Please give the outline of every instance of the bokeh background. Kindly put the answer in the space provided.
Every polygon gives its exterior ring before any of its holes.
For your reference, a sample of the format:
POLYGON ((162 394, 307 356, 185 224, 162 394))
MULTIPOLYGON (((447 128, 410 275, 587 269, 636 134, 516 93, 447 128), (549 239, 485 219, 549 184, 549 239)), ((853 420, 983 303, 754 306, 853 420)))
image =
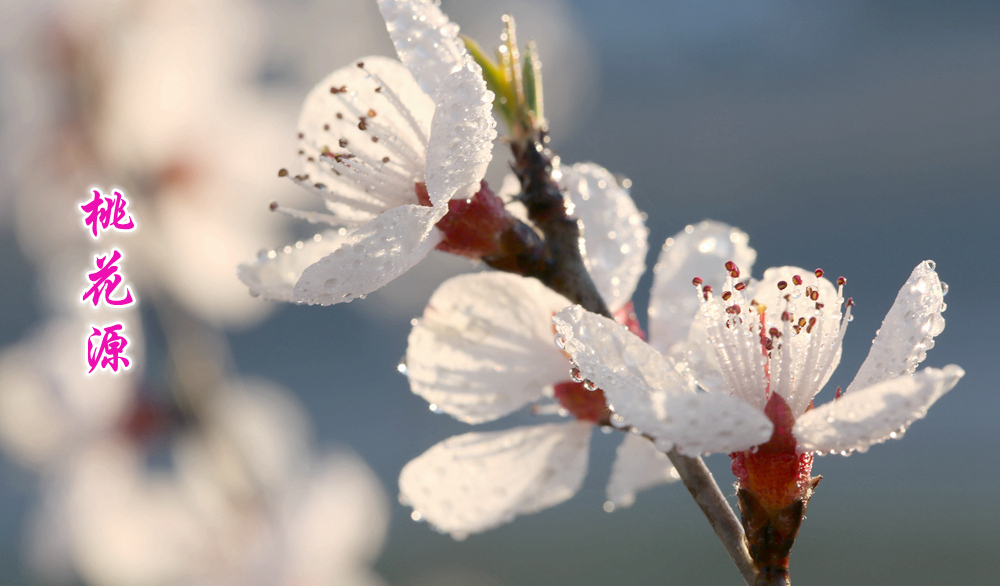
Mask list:
MULTIPOLYGON (((845 276, 857 305, 839 369, 817 401, 832 400, 832 388, 850 382, 896 293, 914 266, 931 258, 949 286, 947 325, 925 365, 961 364, 968 375, 903 438, 855 456, 818 458, 813 472, 824 475, 793 553, 792 576, 805 584, 994 584, 998 576, 1000 456, 997 313, 1000 193, 1000 5, 994 2, 789 2, 596 0, 442 1, 443 10, 483 44, 495 44, 505 10, 516 16, 522 36, 539 42, 554 146, 565 162, 594 161, 632 180, 632 197, 648 215, 652 265, 662 241, 688 224, 710 217, 745 229, 758 253, 758 269, 787 263, 845 276)), ((0 241, 0 347, 23 343, 59 308, 58 289, 84 272, 53 262, 82 235, 82 226, 57 220, 92 184, 123 187, 135 200, 141 236, 122 245, 130 252, 146 330, 141 389, 161 404, 171 387, 170 333, 163 330, 164 306, 184 317, 172 322, 210 339, 231 375, 266 378, 284 387, 309 417, 315 449, 349 449, 365 460, 392 498, 401 466, 434 444, 469 427, 428 409, 396 371, 409 328, 438 282, 475 266, 440 254, 366 300, 326 308, 272 305, 242 296, 233 265, 307 231, 266 212, 267 201, 308 202, 274 175, 279 166, 295 166, 294 126, 302 96, 325 74, 365 54, 393 54, 373 0, 245 1, 176 4, 169 10, 148 8, 157 2, 5 2, 0 11, 0 241)), ((390 499, 388 536, 374 567, 386 582, 402 586, 739 583, 739 577, 681 485, 669 485, 641 494, 632 507, 604 513, 604 488, 618 436, 594 434, 591 470, 581 494, 562 505, 459 543, 409 519, 409 510, 390 499)), ((83 581, 77 572, 46 572, 28 537, 44 494, 44 476, 9 451, 0 461, 0 584, 83 581)), ((150 444, 148 466, 169 470, 170 428, 150 444)), ((725 455, 707 459, 724 488, 732 481, 725 455)), ((646 275, 634 299, 642 320, 652 276, 646 275)), ((498 182, 507 156, 500 144, 490 176, 498 182)), ((494 425, 499 429, 532 417, 522 413, 494 425)))

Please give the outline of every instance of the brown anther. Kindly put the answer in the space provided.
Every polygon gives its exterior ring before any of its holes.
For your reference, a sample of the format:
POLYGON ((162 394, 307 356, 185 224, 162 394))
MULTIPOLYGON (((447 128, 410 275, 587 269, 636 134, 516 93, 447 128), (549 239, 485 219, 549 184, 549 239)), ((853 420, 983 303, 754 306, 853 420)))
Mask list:
POLYGON ((811 333, 812 328, 814 327, 817 322, 817 318, 816 317, 812 317, 809 321, 806 330, 807 333, 811 333))
POLYGON ((785 281, 779 281, 777 284, 777 288, 780 290, 784 290, 787 286, 787 282, 785 281))
POLYGON ((363 69, 364 67, 364 62, 362 61, 360 61, 356 63, 357 67, 363 69))
POLYGON ((781 332, 775 327, 771 327, 768 331, 768 333, 772 338, 776 338, 781 336, 781 332))
POLYGON ((769 338, 764 341, 764 348, 769 351, 773 349, 773 341, 769 338))
POLYGON ((818 278, 822 277, 824 273, 824 272, 822 269, 818 268, 814 271, 815 276, 818 278))
POLYGON ((692 283, 695 287, 700 286, 703 282, 703 280, 699 277, 695 277, 692 279, 692 283))
POLYGON ((802 282, 802 278, 798 275, 794 275, 792 279, 794 285, 801 285, 803 281, 802 282))
POLYGON ((300 155, 300 156, 305 154, 305 151, 301 149, 298 150, 298 155, 300 155))
POLYGON ((729 300, 732 295, 733 294, 729 291, 724 291, 721 296, 723 300, 729 300))
POLYGON ((817 301, 819 297, 819 293, 816 289, 810 294, 810 299, 814 301, 817 301))
POLYGON ((358 128, 363 131, 367 129, 366 119, 363 117, 359 119, 358 128))
POLYGON ((377 93, 381 93, 382 89, 382 86, 377 86, 374 91, 377 93))
POLYGON ((373 136, 372 135, 371 140, 373 143, 377 143, 378 141, 379 140, 377 136, 373 136))
POLYGON ((278 177, 284 177, 288 176, 289 173, 287 169, 283 168, 278 171, 278 177))
POLYGON ((390 160, 391 159, 387 156, 386 156, 382 158, 382 162, 384 163, 388 163, 390 160))
POLYGON ((839 399, 843 396, 843 392, 842 387, 838 386, 835 393, 835 400, 839 399))
POLYGON ((276 211, 278 209, 279 205, 277 201, 272 201, 269 205, 269 209, 272 211, 276 211))
POLYGON ((705 287, 704 285, 703 292, 707 294, 708 294, 712 293, 713 289, 710 285, 706 285, 705 287))
POLYGON ((335 94, 344 93, 348 90, 346 90, 346 86, 343 85, 339 87, 331 87, 330 89, 330 93, 335 94))
POLYGON ((807 324, 807 320, 803 317, 800 317, 797 323, 798 327, 803 327, 807 324))
POLYGON ((791 321, 792 317, 791 313, 787 311, 783 311, 781 318, 782 321, 791 321))
POLYGON ((322 183, 315 183, 314 186, 317 189, 322 190, 326 188, 326 185, 322 183))
POLYGON ((805 293, 806 297, 811 297, 812 294, 814 289, 810 286, 807 286, 805 290, 805 293))
POLYGON ((375 117, 376 115, 376 111, 372 109, 369 109, 367 113, 368 115, 368 117, 375 117))
POLYGON ((823 308, 825 304, 817 302, 814 307, 818 310, 823 308))
POLYGON ((849 307, 854 306, 854 302, 852 297, 847 299, 846 306, 849 307))
POLYGON ((299 131, 298 135, 297 135, 299 139, 303 139, 304 137, 304 133, 300 132, 299 131))
POLYGON ((343 119, 343 114, 339 112, 337 113, 336 114, 336 118, 339 119, 343 119))
POLYGON ((837 285, 840 286, 842 286, 846 284, 846 278, 842 276, 837 278, 837 285))
POLYGON ((730 260, 725 263, 725 267, 727 271, 732 271, 737 269, 737 267, 734 262, 730 260))
POLYGON ((732 307, 734 311, 734 313, 738 315, 739 314, 741 313, 741 308, 738 304, 734 304, 732 307))
POLYGON ((310 156, 308 158, 307 156, 307 161, 310 162, 315 162, 315 161, 314 157, 310 156))
POLYGON ((734 279, 739 278, 740 274, 739 269, 735 269, 729 272, 729 276, 734 279))
POLYGON ((744 282, 740 282, 735 284, 734 288, 738 291, 742 291, 746 288, 746 284, 744 282))
POLYGON ((328 124, 324 124, 323 128, 325 131, 329 131, 330 127, 330 125, 328 124))
POLYGON ((339 146, 343 148, 348 147, 346 146, 350 143, 349 142, 346 138, 340 138, 338 142, 339 146))

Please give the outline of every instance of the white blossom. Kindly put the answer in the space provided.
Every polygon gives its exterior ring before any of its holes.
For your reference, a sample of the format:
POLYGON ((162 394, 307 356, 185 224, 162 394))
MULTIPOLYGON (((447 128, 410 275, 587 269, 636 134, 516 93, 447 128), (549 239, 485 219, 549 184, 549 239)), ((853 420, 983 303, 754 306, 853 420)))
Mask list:
MULTIPOLYGON (((572 382, 567 357, 553 343, 552 315, 571 303, 536 280, 505 273, 480 273, 452 278, 438 288, 410 335, 405 367, 413 390, 431 403, 433 408, 473 425, 506 416, 529 404, 555 398, 575 420, 518 427, 497 432, 469 433, 444 440, 408 464, 400 475, 401 500, 414 507, 413 515, 458 538, 506 523, 518 515, 535 512, 566 500, 578 491, 586 473, 590 433, 606 410, 602 394, 572 382)), ((592 164, 576 165, 564 176, 569 197, 581 219, 588 261, 599 290, 614 292, 610 299, 615 310, 626 304, 644 267, 647 231, 630 197, 605 169, 592 164)), ((609 507, 630 505, 636 491, 672 479, 670 462, 658 456, 650 442, 623 441, 609 485, 609 507), (652 468, 637 466, 637 462, 654 464, 652 468)))
POLYGON ((689 342, 695 353, 709 358, 695 365, 664 356, 619 325, 574 306, 559 313, 554 320, 570 354, 585 376, 604 389, 617 412, 629 423, 655 437, 660 448, 675 447, 684 454, 743 451, 769 440, 773 425, 762 411, 771 393, 778 393, 787 403, 796 421, 792 432, 801 451, 836 452, 865 451, 871 444, 897 437, 965 374, 956 364, 913 373, 944 326, 944 289, 930 260, 917 266, 899 293, 874 341, 868 357, 844 397, 813 410, 809 404, 839 364, 842 337, 850 318, 850 305, 842 312, 844 279, 836 287, 821 274, 792 267, 768 269, 760 282, 739 282, 740 269, 731 262, 725 292, 700 283, 701 306, 689 342), (689 385, 691 378, 710 381, 701 385, 706 392, 698 392, 689 385), (711 368, 713 364, 718 377, 700 376, 711 368))
POLYGON ((441 241, 442 235, 434 226, 448 211, 449 200, 471 198, 478 190, 490 158, 496 126, 491 114, 493 94, 487 90, 479 67, 466 52, 455 24, 448 21, 434 2, 383 0, 378 2, 400 61, 379 57, 366 57, 331 74, 313 89, 305 101, 299 121, 300 152, 305 161, 304 172, 292 178, 324 200, 327 210, 323 213, 277 208, 289 215, 329 226, 333 229, 279 251, 264 252, 254 264, 240 266, 239 274, 252 293, 270 299, 325 305, 348 301, 374 291, 412 267, 441 241))

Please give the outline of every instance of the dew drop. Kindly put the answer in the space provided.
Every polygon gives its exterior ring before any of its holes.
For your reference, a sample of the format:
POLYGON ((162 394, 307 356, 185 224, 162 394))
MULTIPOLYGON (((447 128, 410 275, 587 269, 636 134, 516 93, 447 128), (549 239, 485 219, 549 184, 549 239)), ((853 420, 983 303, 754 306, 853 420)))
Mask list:
POLYGON ((574 382, 581 383, 585 380, 580 369, 574 366, 570 371, 570 377, 574 382))
POLYGON ((608 513, 614 512, 615 508, 615 504, 610 501, 606 501, 603 505, 603 510, 608 513))
POLYGON ((594 391, 597 389, 597 385, 592 381, 588 379, 583 382, 583 384, 584 388, 588 391, 594 391))
POLYGON ((560 350, 565 349, 566 339, 561 335, 556 335, 554 339, 555 344, 560 350))

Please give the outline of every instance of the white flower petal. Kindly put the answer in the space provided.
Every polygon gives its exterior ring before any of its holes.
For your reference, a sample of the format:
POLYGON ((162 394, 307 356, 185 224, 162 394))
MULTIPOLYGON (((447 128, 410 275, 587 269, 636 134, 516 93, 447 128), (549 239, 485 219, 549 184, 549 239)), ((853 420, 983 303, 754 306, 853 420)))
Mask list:
POLYGON ((644 395, 657 390, 673 393, 694 393, 691 383, 681 375, 674 365, 624 326, 611 320, 585 310, 579 306, 573 306, 560 311, 553 319, 560 337, 565 340, 565 349, 586 378, 594 382, 607 393, 616 393, 625 398, 625 388, 644 395))
POLYGON ((427 151, 427 158, 425 178, 428 194, 433 205, 438 205, 448 200, 471 198, 480 188, 480 183, 492 157, 493 140, 496 136, 495 121, 492 115, 493 93, 487 90, 480 67, 467 57, 464 66, 443 80, 440 93, 436 96, 436 104, 427 151))
POLYGON ((649 338, 652 345, 665 355, 676 355, 688 339, 688 333, 699 307, 698 293, 692 285, 692 278, 701 277, 704 283, 721 292, 727 276, 724 264, 731 259, 748 278, 756 258, 756 251, 748 246, 748 236, 738 229, 723 223, 706 220, 696 225, 690 225, 664 243, 655 267, 649 310, 649 338))
POLYGON ((445 78, 463 66, 466 51, 463 43, 459 37, 459 27, 444 15, 436 3, 429 0, 379 0, 379 7, 400 59, 412 73, 425 92, 432 97, 437 96, 445 78))
POLYGON ((376 290, 400 275, 425 257, 440 242, 441 234, 433 227, 446 210, 422 206, 406 205, 387 210, 369 223, 351 234, 341 247, 306 269, 294 287, 292 295, 294 302, 327 305, 348 301, 376 290))
POLYGON ((843 323, 841 305, 837 287, 824 277, 817 277, 814 272, 791 266, 768 268, 762 280, 751 284, 747 290, 748 296, 767 306, 766 317, 767 326, 786 331, 778 341, 783 348, 771 352, 770 375, 771 389, 782 394, 795 416, 802 414, 815 395, 827 382, 840 361, 843 323), (793 321, 802 320, 807 323, 815 318, 815 326, 801 329, 799 333, 787 328, 781 317, 784 311, 790 311, 793 321), (801 277, 802 285, 794 285, 795 276, 801 277), (778 282, 787 282, 786 289, 779 289, 778 282), (817 300, 808 298, 810 287, 817 300))
POLYGON ((413 391, 448 414, 469 423, 480 423, 498 418, 542 397, 544 386, 568 380, 569 363, 553 342, 552 315, 571 303, 536 280, 503 273, 477 273, 451 278, 440 286, 431 298, 422 318, 410 333, 406 357, 407 373, 413 391))
POLYGON ((423 180, 427 141, 435 108, 431 99, 420 89, 407 69, 396 60, 370 55, 358 61, 365 65, 361 68, 354 63, 333 72, 313 88, 304 102, 298 124, 304 171, 299 183, 307 188, 319 184, 325 187, 312 191, 326 201, 327 206, 344 225, 355 225, 369 220, 385 209, 408 203, 417 203, 414 185, 423 180), (347 157, 336 163, 322 153, 347 157))
POLYGON ((852 382, 847 388, 847 395, 855 388, 861 388, 905 374, 913 373, 926 356, 926 351, 934 347, 934 338, 944 330, 945 322, 941 315, 945 307, 943 299, 944 292, 932 261, 925 261, 916 267, 899 292, 893 305, 887 314, 874 340, 868 356, 852 382))
POLYGON ((366 577, 357 584, 382 583, 367 573, 365 566, 376 558, 384 542, 388 521, 387 499, 375 475, 358 457, 344 453, 335 453, 326 457, 309 477, 293 485, 282 497, 282 519, 286 523, 287 547, 283 584, 353 584, 346 577, 366 577))
POLYGON ((652 442, 641 436, 629 433, 618 447, 607 489, 608 500, 618 508, 631 506, 635 500, 636 493, 664 483, 675 482, 678 478, 667 455, 656 449, 652 442))
POLYGON ((762 412, 745 402, 729 396, 711 393, 694 393, 690 383, 671 362, 620 324, 574 306, 558 313, 554 319, 558 332, 565 340, 565 347, 585 377, 604 390, 610 406, 629 424, 657 439, 657 447, 666 450, 675 445, 682 453, 696 455, 702 453, 738 451, 768 440, 773 426, 762 412))
POLYGON ((602 167, 593 163, 578 163, 562 170, 563 176, 560 182, 567 190, 567 194, 574 206, 573 214, 582 222, 581 247, 587 268, 596 286, 611 310, 616 311, 629 301, 641 276, 645 270, 648 230, 627 189, 620 187, 612 174, 602 167))
POLYGON ((438 444, 406 465, 400 474, 401 501, 414 507, 414 517, 426 520, 437 528, 458 538, 490 529, 510 521, 518 515, 536 512, 567 500, 579 490, 586 472, 591 424, 575 421, 517 428, 500 432, 470 433, 450 438, 438 444))
POLYGON ((253 264, 241 264, 238 269, 238 277, 249 287, 251 295, 260 296, 267 300, 293 301, 292 293, 295 285, 307 268, 341 247, 349 240, 348 236, 340 234, 336 231, 327 231, 301 243, 301 247, 297 244, 288 246, 287 251, 281 249, 261 253, 253 264))
POLYGON ((803 414, 795 423, 793 433, 798 441, 800 449, 808 451, 865 451, 871 445, 900 436, 914 420, 924 417, 928 408, 939 398, 953 387, 965 373, 958 365, 949 365, 942 369, 927 368, 913 375, 903 375, 844 395, 839 399, 803 414))

